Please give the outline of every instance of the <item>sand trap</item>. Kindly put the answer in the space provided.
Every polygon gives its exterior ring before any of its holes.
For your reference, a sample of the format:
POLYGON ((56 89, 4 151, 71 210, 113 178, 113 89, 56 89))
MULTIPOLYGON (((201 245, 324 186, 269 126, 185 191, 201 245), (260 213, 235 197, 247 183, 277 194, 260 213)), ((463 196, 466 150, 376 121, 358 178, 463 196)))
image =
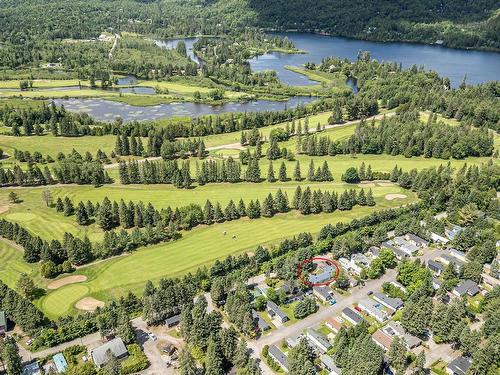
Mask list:
POLYGON ((96 310, 99 307, 104 307, 105 303, 94 298, 90 297, 85 297, 77 302, 75 305, 76 308, 83 311, 88 311, 92 312, 96 310))
POLYGON ((387 187, 391 186, 395 186, 395 184, 391 182, 378 182, 378 184, 377 182, 378 186, 387 187))
POLYGON ((385 199, 390 201, 398 199, 403 199, 407 198, 407 195, 401 194, 387 194, 386 196, 385 194, 385 199))
POLYGON ((246 252, 246 253, 248 257, 252 257, 255 256, 255 253, 250 251, 248 252, 246 252))
POLYGON ((365 181, 358 184, 362 187, 376 187, 376 184, 372 182, 368 181, 365 181))
POLYGON ((48 285, 48 289, 52 290, 57 289, 66 285, 82 282, 86 281, 88 277, 81 275, 76 275, 72 276, 69 276, 52 282, 48 285))

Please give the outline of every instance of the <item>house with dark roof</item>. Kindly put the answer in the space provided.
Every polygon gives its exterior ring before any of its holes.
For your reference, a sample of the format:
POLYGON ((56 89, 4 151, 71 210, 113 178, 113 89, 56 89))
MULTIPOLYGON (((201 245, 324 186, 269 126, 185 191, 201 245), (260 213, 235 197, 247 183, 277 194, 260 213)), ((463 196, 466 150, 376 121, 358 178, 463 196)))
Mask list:
POLYGON ((282 323, 284 323, 289 320, 289 319, 285 312, 282 311, 277 304, 272 301, 268 301, 267 304, 267 310, 268 314, 271 318, 272 319, 277 319, 282 323))
POLYGON ((254 310, 252 310, 252 316, 255 324, 258 330, 262 332, 266 331, 270 329, 270 327, 264 319, 254 310))
POLYGON ((165 323, 168 329, 169 328, 176 326, 180 323, 180 314, 169 317, 169 318, 166 319, 165 323))
POLYGON ((427 267, 434 273, 438 276, 444 271, 444 266, 440 263, 436 261, 432 260, 428 260, 427 263, 427 267))
POLYGON ((3 336, 7 331, 7 324, 6 315, 4 311, 0 311, 0 336, 3 336))
POLYGON ((320 361, 323 368, 331 375, 339 375, 341 374, 341 370, 336 366, 334 361, 333 358, 325 354, 324 354, 320 356, 320 361))
POLYGON ((311 328, 306 329, 306 336, 309 341, 313 346, 315 348, 320 352, 322 353, 326 353, 332 346, 331 344, 325 336, 311 328))
POLYGON ((410 256, 408 254, 397 247, 386 241, 381 244, 382 248, 385 248, 391 250, 394 254, 398 260, 402 260, 410 256))
POLYGON ((96 348, 91 351, 91 356, 96 366, 100 368, 106 364, 109 360, 109 354, 113 355, 115 358, 120 359, 126 358, 128 355, 128 351, 122 339, 118 337, 96 348))
POLYGON ((282 371, 288 372, 289 365, 288 364, 288 359, 286 355, 275 345, 270 345, 268 351, 268 355, 284 370, 282 371))
POLYGON ((395 311, 399 310, 403 305, 403 301, 399 298, 393 298, 386 295, 382 293, 377 293, 377 292, 372 295, 373 299, 386 307, 391 309, 395 311))
POLYGON ((348 307, 347 307, 342 310, 342 317, 352 324, 356 325, 362 322, 364 319, 362 316, 352 309, 348 307))
POLYGON ((426 247, 429 245, 429 242, 418 236, 411 233, 407 233, 404 237, 407 241, 421 248, 426 247))
POLYGON ((459 269, 466 263, 461 260, 449 254, 444 254, 439 257, 439 258, 443 263, 447 265, 449 264, 453 264, 458 273, 459 269))
POLYGON ((479 293, 479 289, 477 283, 471 280, 462 280, 452 291, 453 294, 459 297, 461 297, 465 295, 474 296, 479 293))
POLYGON ((23 367, 21 375, 42 375, 41 370, 39 365, 38 362, 35 362, 28 364, 23 367))
POLYGON ((451 375, 465 375, 470 367, 471 365, 471 360, 468 358, 461 356, 457 357, 453 360, 453 361, 449 363, 446 369, 447 373, 451 375))
POLYGON ((313 295, 317 298, 322 302, 328 303, 335 299, 333 297, 331 291, 332 290, 325 286, 314 286, 313 289, 313 295))

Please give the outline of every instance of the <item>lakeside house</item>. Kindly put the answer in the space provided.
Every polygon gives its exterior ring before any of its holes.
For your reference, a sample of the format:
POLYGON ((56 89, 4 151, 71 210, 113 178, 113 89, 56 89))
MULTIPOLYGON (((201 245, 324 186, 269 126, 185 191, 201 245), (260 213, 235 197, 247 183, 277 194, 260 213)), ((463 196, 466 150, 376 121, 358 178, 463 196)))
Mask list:
POLYGON ((379 322, 385 322, 388 318, 386 313, 380 309, 379 309, 377 305, 378 305, 375 301, 369 298, 365 298, 358 302, 358 307, 363 311, 374 318, 379 322))
POLYGON ((286 355, 275 345, 271 345, 270 347, 269 345, 268 355, 281 367, 284 372, 288 372, 289 365, 288 364, 288 359, 286 355))
POLYGON ((403 301, 399 298, 393 298, 388 296, 383 293, 373 293, 372 298, 373 296, 373 299, 381 304, 386 307, 395 311, 399 310, 403 305, 403 301))
POLYGON ((285 312, 282 311, 277 304, 272 301, 268 301, 267 304, 267 312, 271 319, 276 319, 282 323, 284 323, 289 320, 289 319, 285 312))
POLYGON ((110 352, 115 358, 120 359, 125 359, 128 355, 128 351, 122 339, 118 337, 92 350, 90 354, 96 366, 100 368, 106 364, 110 360, 108 353, 110 352))
POLYGON ((452 291, 453 294, 458 297, 463 297, 461 296, 467 295, 472 297, 479 293, 479 289, 477 283, 471 280, 462 280, 452 291))
POLYGON ((331 344, 325 336, 311 328, 306 329, 306 336, 309 341, 318 352, 325 353, 333 346, 331 344))
POLYGON ((457 356, 453 361, 449 363, 446 369, 447 373, 451 375, 465 375, 469 369, 472 361, 469 358, 461 356, 457 356))
POLYGON ((321 301, 321 302, 328 303, 333 302, 334 298, 331 291, 328 287, 324 286, 314 286, 313 289, 313 294, 317 299, 321 301))
POLYGON ((362 316, 352 309, 348 307, 347 307, 342 310, 342 317, 352 324, 356 325, 362 322, 364 319, 362 316))

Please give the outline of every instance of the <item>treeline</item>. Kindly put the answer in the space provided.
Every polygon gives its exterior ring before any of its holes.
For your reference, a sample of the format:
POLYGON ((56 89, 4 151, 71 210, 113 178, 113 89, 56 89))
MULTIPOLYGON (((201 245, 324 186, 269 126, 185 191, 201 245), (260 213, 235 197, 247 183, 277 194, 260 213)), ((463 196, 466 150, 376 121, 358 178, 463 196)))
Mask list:
MULTIPOLYGON (((366 206, 373 206, 375 203, 371 189, 366 193, 364 189, 357 191, 352 189, 339 193, 317 190, 313 191, 308 187, 303 190, 299 185, 294 194, 292 205, 290 205, 287 195, 279 188, 274 196, 270 192, 261 204, 258 200, 251 200, 247 205, 241 198, 237 204, 231 199, 224 209, 219 202, 215 203, 207 200, 204 206, 193 204, 173 209, 169 207, 158 210, 150 203, 146 205, 141 201, 135 203, 131 201, 127 203, 123 200, 111 202, 106 196, 101 203, 79 202, 76 206, 69 197, 58 198, 54 206, 57 211, 62 213, 66 216, 74 215, 78 225, 88 225, 95 222, 106 232, 118 227, 125 229, 151 227, 175 228, 190 229, 201 224, 209 225, 215 223, 234 220, 244 217, 252 219, 263 217, 271 217, 278 213, 285 213, 293 209, 299 210, 303 215, 334 212, 336 210, 351 210, 355 205, 366 206)), ((88 259, 77 261, 75 257, 71 257, 71 263, 79 265, 87 263, 88 259)), ((73 246, 63 246, 68 248, 73 246)), ((87 238, 84 242, 88 242, 87 238)))
POLYGON ((68 158, 74 158, 86 161, 86 162, 97 161, 105 164, 109 164, 111 162, 106 153, 99 149, 96 151, 95 157, 88 151, 85 152, 84 156, 74 149, 67 155, 61 152, 58 153, 55 160, 49 155, 43 156, 40 152, 36 151, 32 154, 28 151, 22 151, 15 149, 14 152, 14 158, 20 162, 35 163, 40 164, 49 163, 53 163, 57 160, 58 161, 68 158))
POLYGON ((380 124, 376 126, 375 121, 368 123, 362 120, 356 128, 355 132, 347 141, 335 141, 326 136, 311 135, 298 138, 297 143, 298 152, 311 156, 319 156, 343 154, 378 154, 403 155, 407 157, 417 156, 432 157, 446 159, 450 158, 461 159, 471 156, 491 156, 493 149, 493 136, 485 129, 479 130, 464 126, 449 126, 437 122, 437 117, 431 114, 428 122, 424 125, 420 120, 419 112, 415 110, 401 112, 395 116, 383 118, 380 124))
POLYGON ((8 169, 0 168, 0 185, 5 186, 26 186, 49 185, 56 183, 67 184, 73 183, 85 185, 90 184, 96 186, 112 183, 112 180, 104 169, 101 161, 88 161, 81 159, 71 157, 62 159, 51 170, 46 166, 42 170, 36 165, 30 164, 29 163, 25 172, 19 165, 14 165, 13 169, 8 169))

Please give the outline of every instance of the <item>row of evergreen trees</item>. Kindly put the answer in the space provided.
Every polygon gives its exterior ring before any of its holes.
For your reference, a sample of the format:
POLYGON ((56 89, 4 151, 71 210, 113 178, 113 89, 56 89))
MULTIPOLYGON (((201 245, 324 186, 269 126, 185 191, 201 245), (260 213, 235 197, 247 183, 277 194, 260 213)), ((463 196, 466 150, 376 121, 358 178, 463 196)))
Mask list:
POLYGON ((32 154, 28 151, 22 151, 15 149, 14 152, 14 158, 20 162, 35 163, 39 164, 46 163, 53 163, 57 160, 58 161, 68 158, 72 158, 82 160, 89 162, 94 161, 99 161, 105 164, 109 164, 110 160, 106 154, 106 153, 99 149, 97 151, 94 157, 88 150, 83 157, 77 150, 73 149, 70 154, 66 155, 61 152, 58 153, 55 160, 49 155, 44 156, 40 152, 36 151, 32 154))

